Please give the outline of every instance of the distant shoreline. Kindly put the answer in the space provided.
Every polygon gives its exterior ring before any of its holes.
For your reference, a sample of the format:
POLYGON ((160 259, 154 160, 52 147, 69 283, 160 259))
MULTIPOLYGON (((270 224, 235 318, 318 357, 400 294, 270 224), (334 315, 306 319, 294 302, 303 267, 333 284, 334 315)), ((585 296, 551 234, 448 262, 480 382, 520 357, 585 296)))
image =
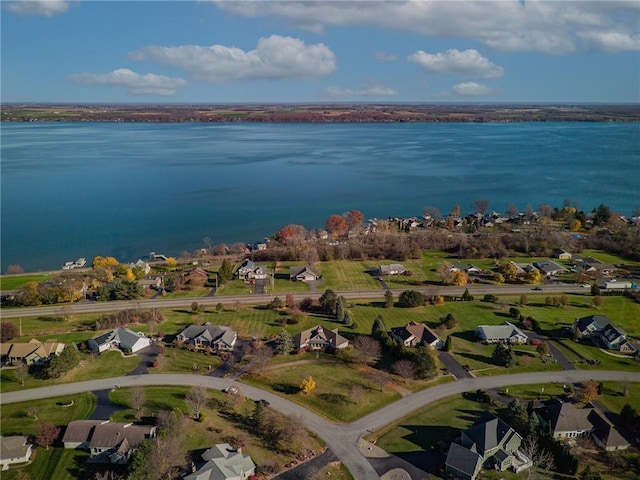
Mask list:
POLYGON ((176 104, 156 105, 134 104, 52 104, 10 103, 2 105, 0 118, 1 122, 103 122, 126 123, 177 123, 200 122, 224 123, 235 122, 280 123, 508 123, 525 122, 640 122, 640 104, 465 104, 251 104, 217 104, 213 105, 199 104, 186 105, 176 104))

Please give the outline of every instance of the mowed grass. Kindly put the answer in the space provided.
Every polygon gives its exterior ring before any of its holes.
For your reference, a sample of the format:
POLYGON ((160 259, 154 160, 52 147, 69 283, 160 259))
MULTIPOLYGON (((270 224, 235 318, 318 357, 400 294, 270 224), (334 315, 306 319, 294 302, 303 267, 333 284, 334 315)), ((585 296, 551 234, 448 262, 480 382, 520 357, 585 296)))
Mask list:
POLYGON ((283 396, 288 399, 304 406, 332 420, 348 422, 374 411, 400 398, 400 394, 393 388, 393 384, 381 385, 372 378, 373 370, 365 367, 357 368, 338 363, 307 363, 302 365, 285 365, 281 368, 265 371, 260 375, 250 375, 242 377, 242 381, 247 383, 283 396), (316 387, 310 394, 303 394, 299 388, 301 381, 310 376, 316 381, 316 387), (356 385, 362 388, 361 398, 355 400, 351 394, 351 388, 356 385))
POLYGON ((372 273, 373 270, 379 266, 380 262, 372 261, 353 261, 341 260, 324 263, 322 263, 320 267, 323 277, 322 291, 329 289, 336 291, 345 290, 362 290, 381 289, 380 284, 372 273))
POLYGON ((147 370, 150 374, 171 373, 200 374, 206 374, 218 367, 222 363, 222 359, 216 355, 206 355, 201 352, 190 351, 186 349, 171 346, 167 346, 164 353, 157 356, 158 366, 147 370))
POLYGON ((12 290, 19 289, 27 283, 32 282, 36 282, 38 283, 46 281, 50 279, 51 275, 47 273, 43 274, 35 274, 13 275, 4 275, 0 276, 0 290, 12 290))
POLYGON ((59 378, 55 379, 40 379, 30 375, 25 378, 25 386, 22 387, 21 382, 16 378, 14 369, 2 369, 0 372, 0 388, 3 393, 24 389, 35 388, 66 383, 78 382, 102 378, 107 378, 125 375, 136 367, 140 361, 140 357, 134 355, 125 357, 116 351, 107 351, 98 356, 94 356, 87 354, 81 354, 81 363, 76 367, 59 378))

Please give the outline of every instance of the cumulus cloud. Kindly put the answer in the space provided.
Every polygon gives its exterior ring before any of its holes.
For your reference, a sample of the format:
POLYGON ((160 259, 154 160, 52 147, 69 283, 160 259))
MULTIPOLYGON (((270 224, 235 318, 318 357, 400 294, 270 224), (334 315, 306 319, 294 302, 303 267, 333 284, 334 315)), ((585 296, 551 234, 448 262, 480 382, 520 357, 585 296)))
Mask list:
POLYGON ((374 55, 377 60, 384 62, 391 62, 396 60, 396 59, 395 55, 383 52, 375 52, 374 55))
POLYGON ((3 2, 4 8, 13 13, 21 15, 29 15, 50 16, 68 11, 69 6, 69 2, 61 0, 14 0, 16 1, 3 2))
POLYGON ((152 60, 165 65, 182 69, 202 81, 214 83, 245 79, 305 79, 326 75, 336 70, 336 59, 334 53, 322 43, 309 45, 298 39, 286 36, 273 35, 259 40, 255 50, 245 51, 239 48, 220 45, 204 46, 188 45, 169 47, 149 46, 129 53, 128 57, 133 60, 152 60))
POLYGON ((378 84, 372 84, 365 84, 362 89, 356 90, 349 89, 333 86, 326 88, 325 93, 328 97, 333 98, 364 97, 378 97, 393 96, 397 95, 397 91, 391 88, 378 84))
POLYGON ((487 58, 483 56, 475 49, 469 49, 462 51, 455 49, 450 49, 445 52, 441 52, 434 54, 430 54, 421 50, 407 57, 408 60, 421 66, 426 72, 440 74, 449 74, 480 78, 498 78, 504 76, 504 69, 494 64, 487 58))
MULTIPOLYGON (((611 1, 485 0, 481 1, 473 0, 448 1, 436 0, 354 1, 336 1, 332 2, 308 0, 273 1, 253 0, 231 2, 224 0, 213 0, 216 6, 234 14, 251 17, 274 16, 283 18, 301 28, 322 33, 324 26, 374 25, 436 37, 473 39, 493 48, 505 51, 534 51, 557 55, 569 54, 580 48, 626 49, 629 45, 625 42, 612 41, 583 43, 584 35, 591 36, 618 35, 636 38, 640 30, 638 19, 640 12, 640 2, 626 1, 611 1)), ((640 48, 634 43, 634 49, 640 48)))
POLYGON ((632 35, 626 33, 616 32, 585 32, 578 35, 584 40, 585 44, 598 50, 602 50, 611 52, 632 51, 640 50, 640 34, 632 35))
POLYGON ((491 94, 496 92, 494 90, 484 85, 473 82, 465 82, 453 86, 451 90, 451 94, 455 96, 462 96, 467 97, 478 96, 482 96, 491 94))
POLYGON ((184 87, 187 83, 184 79, 152 74, 141 75, 131 70, 122 68, 106 73, 85 73, 75 74, 68 77, 71 81, 81 84, 88 85, 96 85, 119 86, 125 87, 130 94, 137 95, 159 95, 166 96, 175 94, 179 88, 184 87))

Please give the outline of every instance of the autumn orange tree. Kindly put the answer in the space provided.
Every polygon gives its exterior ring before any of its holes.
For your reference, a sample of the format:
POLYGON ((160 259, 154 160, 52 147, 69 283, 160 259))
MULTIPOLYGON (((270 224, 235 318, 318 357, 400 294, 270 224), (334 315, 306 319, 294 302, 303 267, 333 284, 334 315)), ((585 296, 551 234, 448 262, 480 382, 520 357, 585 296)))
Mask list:
POLYGON ((346 222, 349 229, 359 229, 361 226, 364 219, 363 213, 358 210, 351 210, 345 214, 346 222))
POLYGON ((347 231, 348 227, 347 222, 344 217, 336 214, 331 214, 328 218, 326 222, 326 229, 330 235, 334 238, 338 238, 344 235, 347 231))

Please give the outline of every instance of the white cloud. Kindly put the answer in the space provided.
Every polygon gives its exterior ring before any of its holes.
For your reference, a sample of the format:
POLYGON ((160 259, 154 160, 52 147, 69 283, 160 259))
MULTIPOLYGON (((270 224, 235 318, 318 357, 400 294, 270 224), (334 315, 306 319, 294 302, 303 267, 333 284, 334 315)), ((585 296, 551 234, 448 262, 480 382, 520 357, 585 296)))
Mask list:
POLYGON ((364 97, 376 97, 393 96, 397 95, 397 91, 379 84, 365 84, 363 88, 358 90, 347 89, 335 86, 326 87, 325 93, 328 97, 333 98, 364 97))
POLYGON ((602 50, 611 52, 632 51, 636 51, 640 50, 640 34, 633 35, 617 32, 587 32, 578 34, 584 40, 586 44, 598 50, 602 50))
POLYGON ((494 93, 494 90, 484 85, 473 82, 465 82, 453 86, 451 90, 451 94, 455 96, 462 96, 466 97, 475 96, 481 96, 488 95, 494 93))
POLYGON ((244 79, 299 79, 319 77, 333 72, 336 68, 336 58, 332 51, 322 43, 309 45, 296 38, 274 35, 260 39, 255 50, 245 51, 239 48, 219 45, 206 46, 188 45, 171 47, 149 46, 132 52, 127 56, 133 60, 152 60, 162 64, 182 69, 200 80, 213 83, 244 79))
POLYGON ((83 73, 71 75, 67 78, 79 84, 92 85, 121 86, 126 88, 129 93, 135 95, 159 95, 166 96, 175 94, 179 88, 184 87, 187 83, 184 79, 152 74, 141 75, 129 69, 119 69, 106 73, 83 73))
POLYGON ((504 69, 494 64, 488 59, 484 57, 475 49, 470 49, 462 51, 455 49, 450 49, 445 52, 441 52, 434 54, 430 54, 421 50, 407 57, 408 60, 421 66, 426 72, 440 74, 449 74, 480 78, 498 78, 504 76, 504 69))
POLYGON ((374 55, 377 60, 384 62, 391 62, 396 60, 396 59, 395 55, 383 52, 375 52, 374 55))
POLYGON ((598 47, 610 50, 616 48, 627 49, 628 43, 615 41, 582 43, 585 35, 618 35, 636 38, 640 30, 640 1, 586 1, 574 0, 560 1, 538 0, 458 0, 452 1, 434 0, 352 1, 324 1, 304 0, 277 1, 249 0, 237 2, 214 0, 216 6, 234 14, 251 17, 268 16, 282 17, 301 28, 322 33, 324 26, 376 25, 392 29, 416 32, 423 35, 446 38, 460 38, 476 40, 498 50, 511 51, 534 51, 557 55, 569 54, 582 47, 598 47))
POLYGON ((69 2, 61 0, 17 0, 15 1, 3 2, 4 7, 10 12, 21 15, 28 15, 51 16, 59 13, 63 13, 67 11, 69 7, 69 2))

